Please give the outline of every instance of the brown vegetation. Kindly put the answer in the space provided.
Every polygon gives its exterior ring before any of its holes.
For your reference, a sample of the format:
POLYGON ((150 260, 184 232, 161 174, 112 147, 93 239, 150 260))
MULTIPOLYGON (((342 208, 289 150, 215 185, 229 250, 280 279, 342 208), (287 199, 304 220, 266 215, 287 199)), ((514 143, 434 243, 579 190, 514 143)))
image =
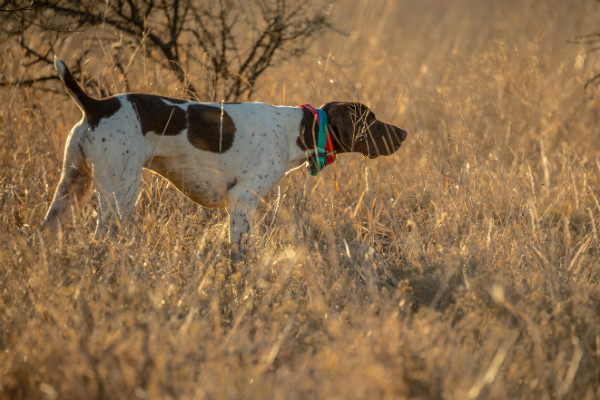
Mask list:
MULTIPOLYGON (((404 147, 394 156, 370 161, 348 154, 314 179, 301 169, 285 177, 263 205, 246 264, 238 263, 236 273, 227 277, 226 212, 199 208, 155 175, 146 174, 133 226, 118 241, 92 242, 93 206, 81 211, 84 217, 58 234, 61 245, 50 248, 36 240, 27 241, 42 219, 59 176, 63 147, 68 130, 81 116, 57 82, 53 89, 6 87, 0 90, 0 168, 0 233, 0 398, 190 398, 261 398, 588 399, 600 398, 600 120, 598 96, 582 88, 595 71, 597 55, 567 41, 594 30, 600 20, 600 7, 595 2, 549 1, 436 0, 413 2, 351 0, 337 3, 332 10, 333 24, 348 35, 329 33, 311 48, 310 54, 263 75, 254 90, 254 100, 282 104, 320 103, 340 99, 359 100, 369 105, 381 119, 395 123, 410 132, 404 147)), ((127 83, 133 90, 182 97, 183 92, 174 79, 166 79, 137 54, 129 67, 140 77, 127 83)), ((124 90, 123 75, 109 68, 111 49, 98 48, 82 66, 112 93, 124 90)), ((2 51, 2 70, 6 78, 27 78, 18 50, 2 51)), ((66 63, 75 37, 58 51, 66 63)))

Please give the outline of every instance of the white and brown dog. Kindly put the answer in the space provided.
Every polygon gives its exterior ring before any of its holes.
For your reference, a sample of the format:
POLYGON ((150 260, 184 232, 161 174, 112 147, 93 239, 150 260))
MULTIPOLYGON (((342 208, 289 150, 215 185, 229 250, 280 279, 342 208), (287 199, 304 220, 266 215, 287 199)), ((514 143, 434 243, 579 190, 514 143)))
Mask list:
POLYGON ((71 96, 83 112, 83 118, 72 129, 67 139, 61 178, 42 227, 51 230, 67 219, 75 204, 84 205, 94 186, 99 197, 99 205, 96 238, 117 226, 131 211, 137 201, 142 169, 146 168, 163 176, 189 198, 204 207, 229 207, 230 221, 230 242, 239 244, 252 229, 252 215, 261 197, 265 196, 286 172, 308 162, 317 171, 328 163, 318 161, 324 158, 331 162, 332 153, 359 152, 370 158, 392 154, 400 147, 407 134, 403 129, 378 121, 367 107, 358 103, 327 102, 319 111, 306 107, 273 106, 261 103, 200 103, 144 94, 123 94, 97 100, 86 95, 63 62, 55 58, 55 68, 71 96), (327 155, 317 151, 320 142, 319 133, 327 132, 327 155), (319 132, 318 115, 323 119, 319 132))

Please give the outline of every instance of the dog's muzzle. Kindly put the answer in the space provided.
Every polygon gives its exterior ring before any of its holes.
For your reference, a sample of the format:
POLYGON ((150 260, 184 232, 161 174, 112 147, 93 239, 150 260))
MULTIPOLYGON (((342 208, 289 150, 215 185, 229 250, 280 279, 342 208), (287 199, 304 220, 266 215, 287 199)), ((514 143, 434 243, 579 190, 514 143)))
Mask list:
POLYGON ((384 156, 391 155, 400 148, 402 143, 407 137, 408 133, 404 130, 392 125, 379 122, 371 127, 371 142, 366 152, 363 152, 363 155, 369 158, 375 158, 379 156, 384 156))

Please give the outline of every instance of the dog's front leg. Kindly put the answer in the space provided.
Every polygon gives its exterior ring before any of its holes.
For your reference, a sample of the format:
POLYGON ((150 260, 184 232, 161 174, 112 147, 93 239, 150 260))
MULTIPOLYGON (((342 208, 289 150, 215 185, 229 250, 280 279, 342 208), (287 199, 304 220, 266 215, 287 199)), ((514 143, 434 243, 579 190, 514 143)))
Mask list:
POLYGON ((253 214, 260 200, 273 188, 283 175, 283 172, 273 172, 276 171, 285 171, 286 160, 282 157, 279 159, 273 159, 273 162, 268 170, 262 170, 253 171, 251 179, 239 182, 229 190, 228 199, 229 203, 230 225, 230 243, 243 246, 247 239, 247 235, 251 234, 253 223, 253 214))
POLYGON ((127 221, 134 207, 137 200, 141 179, 142 164, 140 160, 133 157, 128 160, 116 157, 114 157, 110 163, 97 168, 93 168, 95 188, 99 198, 98 219, 94 239, 99 240, 107 237, 114 237, 123 229, 123 223, 127 221))
POLYGON ((253 225, 253 214, 260 200, 259 195, 249 190, 241 188, 233 188, 229 193, 229 223, 230 227, 229 238, 229 242, 236 245, 243 246, 247 240, 247 236, 251 233, 253 225))

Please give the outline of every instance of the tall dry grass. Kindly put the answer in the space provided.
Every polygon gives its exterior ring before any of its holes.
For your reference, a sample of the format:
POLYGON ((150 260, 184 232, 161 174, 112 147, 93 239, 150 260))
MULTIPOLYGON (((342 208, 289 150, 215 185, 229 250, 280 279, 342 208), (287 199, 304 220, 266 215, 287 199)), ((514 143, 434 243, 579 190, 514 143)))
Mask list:
MULTIPOLYGON (((331 10, 335 23, 347 36, 331 33, 313 46, 310 56, 279 66, 260 81, 255 100, 291 104, 357 99, 371 106, 382 120, 392 122, 410 131, 406 145, 394 156, 370 161, 348 154, 314 179, 301 169, 285 177, 262 206, 246 263, 237 263, 237 272, 227 277, 226 212, 199 208, 155 175, 147 174, 132 227, 117 241, 92 242, 93 206, 61 234, 60 246, 48 248, 40 241, 27 241, 42 219, 59 176, 64 139, 80 113, 58 85, 56 94, 38 89, 4 88, 0 93, 1 176, 0 253, 0 398, 77 398, 251 398, 592 399, 600 397, 600 154, 598 98, 582 89, 598 64, 596 56, 567 41, 599 27, 600 7, 592 1, 350 1, 338 2, 331 10)), ((137 90, 177 96, 181 89, 135 57, 130 77, 108 73, 106 55, 101 52, 88 63, 108 91, 121 91, 124 78, 137 90)), ((19 63, 19 53, 6 51, 2 56, 4 73, 16 78, 29 73, 19 63)))

